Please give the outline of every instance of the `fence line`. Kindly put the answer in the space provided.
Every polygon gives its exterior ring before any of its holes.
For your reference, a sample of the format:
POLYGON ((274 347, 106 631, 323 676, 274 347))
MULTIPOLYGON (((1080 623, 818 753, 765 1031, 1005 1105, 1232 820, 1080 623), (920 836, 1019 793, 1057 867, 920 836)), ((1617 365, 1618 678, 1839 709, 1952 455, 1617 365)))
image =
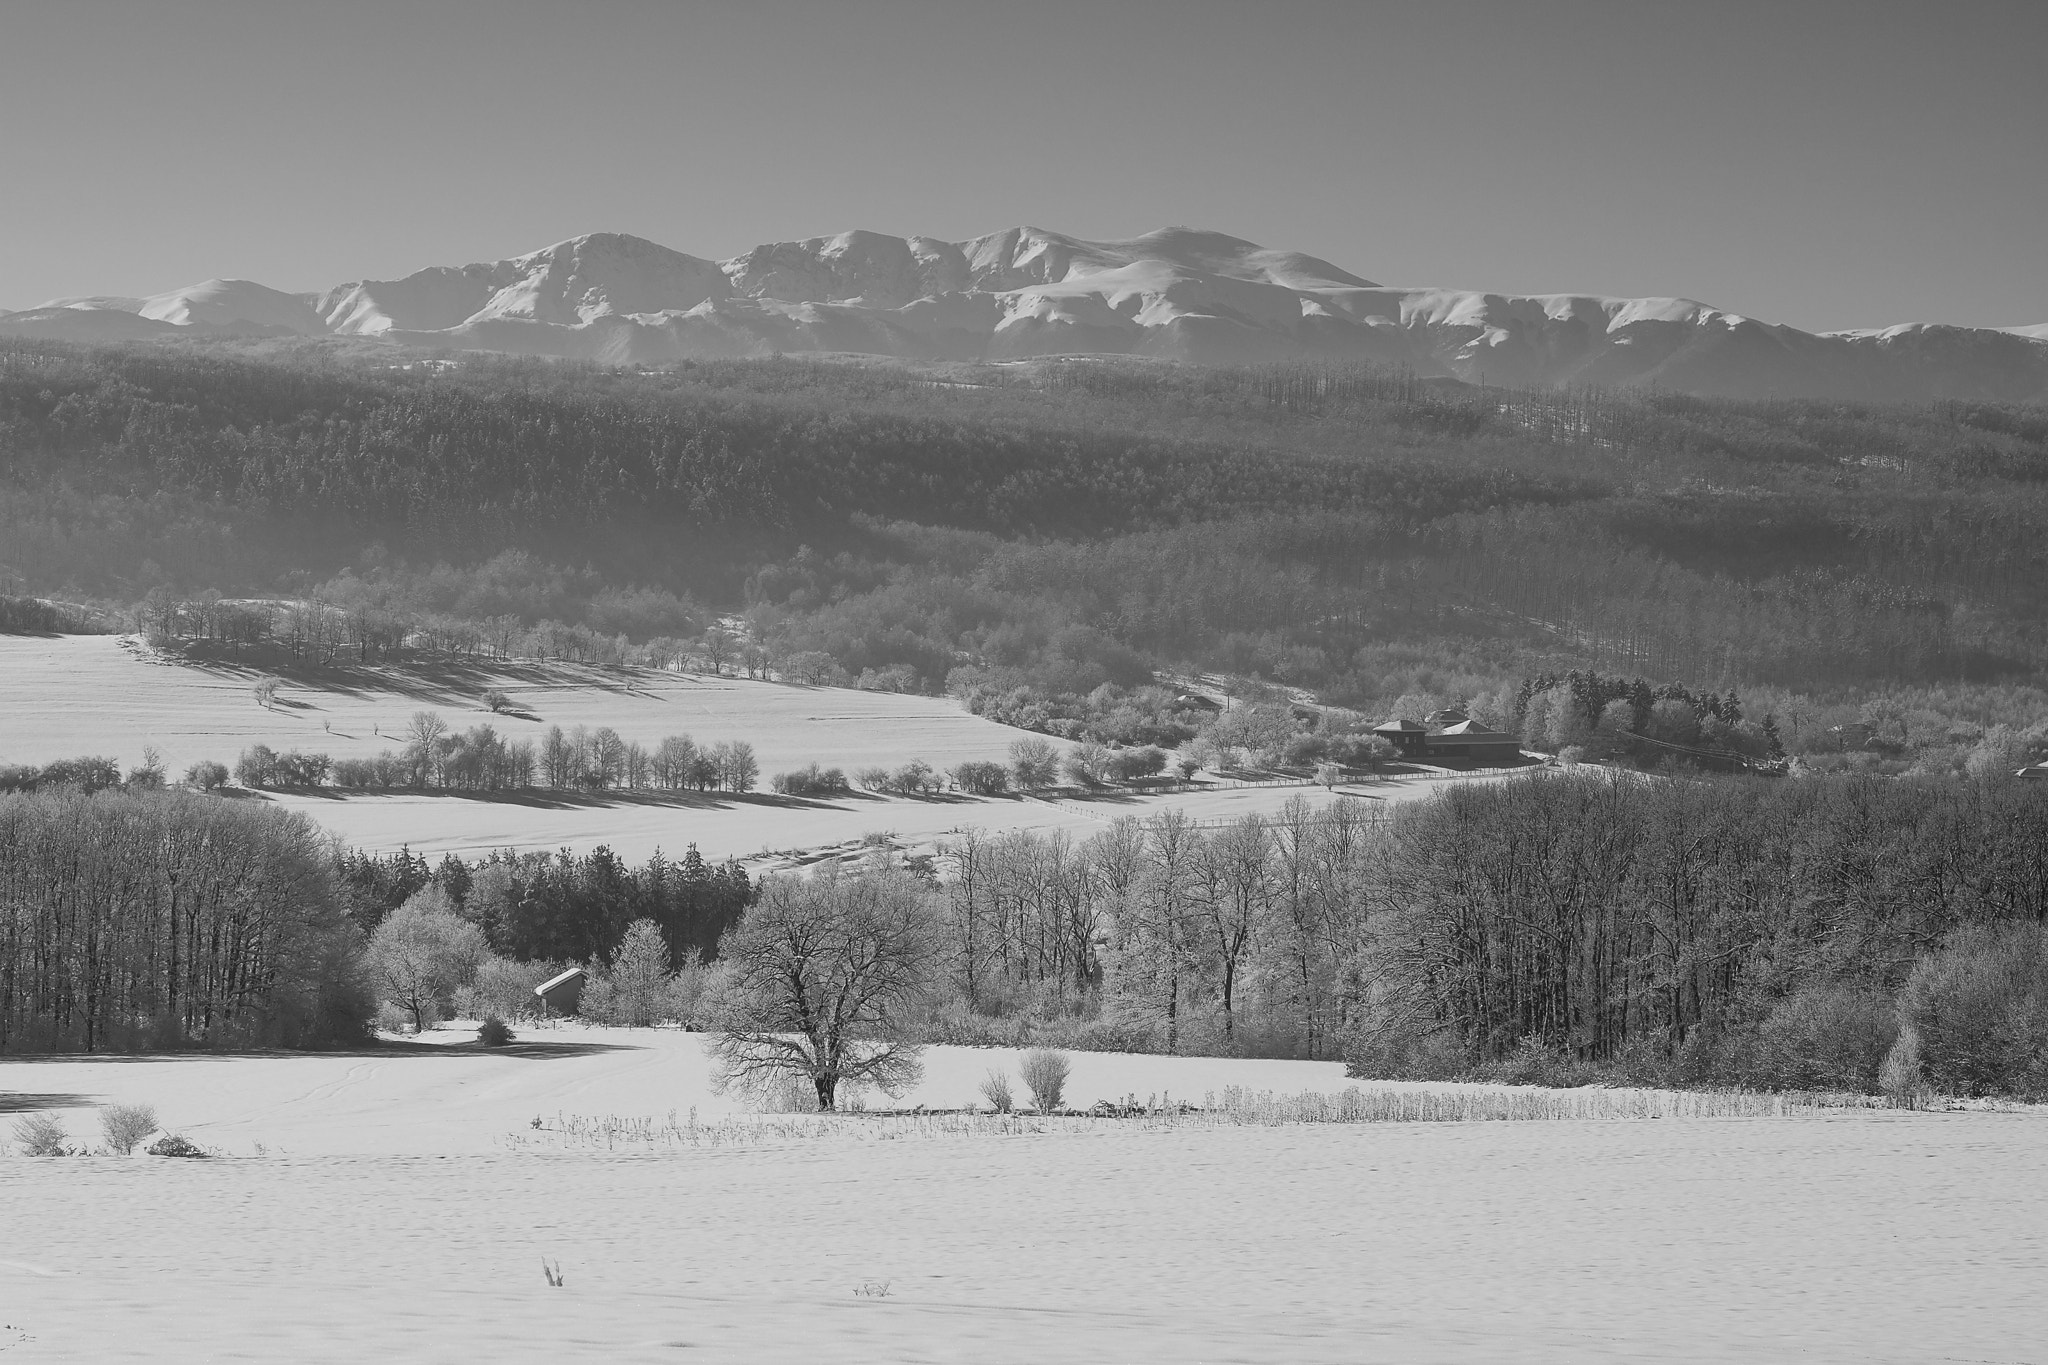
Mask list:
MULTIPOLYGON (((1123 809, 1101 810, 1091 809, 1081 803, 1042 797, 1033 797, 1041 803, 1089 819, 1110 825, 1121 818, 1142 818, 1138 813, 1123 809)), ((1261 817, 1241 816, 1187 820, 1187 828, 1201 830, 1229 828, 1243 824, 1247 818, 1258 818, 1263 828, 1282 828, 1282 822, 1261 817)), ((1366 823, 1380 824, 1392 821, 1392 811, 1384 807, 1365 808, 1363 817, 1366 823)), ((1375 800, 1381 799, 1364 792, 1338 792, 1375 800)))

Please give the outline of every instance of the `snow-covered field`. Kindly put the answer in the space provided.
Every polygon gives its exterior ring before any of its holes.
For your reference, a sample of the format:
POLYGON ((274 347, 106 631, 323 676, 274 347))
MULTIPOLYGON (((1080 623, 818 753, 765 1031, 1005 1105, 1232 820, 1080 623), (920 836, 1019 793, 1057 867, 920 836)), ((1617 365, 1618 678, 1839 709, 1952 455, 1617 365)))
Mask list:
POLYGON ((366 757, 403 746, 403 730, 414 711, 435 710, 453 730, 489 723, 508 739, 537 742, 549 725, 611 727, 625 739, 651 745, 669 734, 687 733, 704 744, 740 739, 754 745, 763 776, 816 762, 848 769, 922 759, 942 769, 970 760, 1003 761, 1020 731, 978 718, 950 699, 836 688, 817 688, 652 670, 532 663, 435 670, 378 668, 299 672, 284 680, 272 709, 258 705, 250 689, 266 672, 224 664, 193 665, 160 660, 136 636, 0 636, 0 761, 24 763, 103 753, 132 766, 152 744, 175 775, 200 758, 229 764, 250 744, 327 753, 331 758, 366 757), (490 714, 479 703, 484 688, 500 688, 532 719, 490 714))
MULTIPOLYGON (((411 714, 429 708, 457 730, 488 722, 510 738, 536 740, 548 725, 612 727, 624 738, 650 745, 669 733, 687 733, 704 743, 743 739, 754 746, 764 777, 816 761, 848 770, 922 759, 943 770, 965 761, 1004 761, 1021 731, 976 717, 948 699, 576 665, 524 664, 437 675, 394 669, 347 670, 320 685, 288 679, 271 709, 257 704, 250 690, 262 673, 229 665, 194 666, 157 659, 135 636, 0 637, 0 763, 30 763, 97 753, 131 766, 153 745, 174 777, 199 758, 232 763, 251 744, 361 758, 395 747, 411 714), (533 719, 489 714, 476 701, 484 687, 501 687, 533 719)), ((1389 778, 1336 798, 1316 787, 1254 787, 1082 803, 1013 799, 885 799, 863 795, 779 804, 721 796, 580 798, 528 792, 506 797, 270 793, 259 798, 300 810, 359 848, 475 856, 497 849, 587 851, 601 844, 635 862, 660 848, 675 856, 693 841, 706 857, 751 859, 761 869, 789 863, 789 852, 853 844, 869 833, 892 832, 908 850, 926 850, 948 833, 972 825, 989 832, 1063 829, 1084 838, 1121 814, 1149 816, 1174 808, 1201 822, 1271 813, 1289 799, 1395 801, 1426 797, 1440 782, 1389 778)))
MULTIPOLYGON (((531 1052, 424 1045, 338 1056, 0 1061, 0 1108, 50 1106, 82 1138, 96 1130, 88 1103, 147 1101, 224 1160, 0 1158, 0 1355, 25 1361, 667 1360, 778 1361, 2020 1361, 2048 1359, 2039 1279, 2048 1260, 2048 1115, 1862 1112, 1778 1119, 1386 1124, 1163 1130, 1103 1125, 1091 1134, 792 1143, 628 1153, 518 1146, 536 1116, 724 1112, 693 1034, 565 1029, 530 1032, 531 1052), (541 1259, 561 1265, 565 1286, 547 1284, 541 1259)), ((1220 1088, 1337 1089, 1335 1065, 1076 1055, 1071 1099, 1220 1088)), ((962 1102, 998 1052, 934 1048, 920 1101, 962 1102)))
MULTIPOLYGON (((269 798, 305 813, 358 848, 386 853, 408 846, 417 854, 474 856, 498 849, 586 851, 600 844, 635 862, 662 848, 672 857, 693 841, 707 858, 737 857, 762 870, 788 864, 792 852, 855 844, 868 833, 890 833, 905 850, 926 851, 948 834, 972 826, 995 835, 1018 829, 1063 830, 1084 840, 1121 815, 1147 818, 1175 808, 1204 823, 1254 814, 1269 816, 1289 799, 1300 795, 1317 807, 1334 800, 1361 801, 1361 796, 1336 796, 1316 787, 1274 785, 1079 802, 1012 798, 881 799, 855 795, 833 800, 770 805, 716 798, 687 802, 534 803, 407 795, 276 795, 269 798)), ((1390 780, 1356 789, 1396 800, 1423 797, 1440 783, 1390 780)))

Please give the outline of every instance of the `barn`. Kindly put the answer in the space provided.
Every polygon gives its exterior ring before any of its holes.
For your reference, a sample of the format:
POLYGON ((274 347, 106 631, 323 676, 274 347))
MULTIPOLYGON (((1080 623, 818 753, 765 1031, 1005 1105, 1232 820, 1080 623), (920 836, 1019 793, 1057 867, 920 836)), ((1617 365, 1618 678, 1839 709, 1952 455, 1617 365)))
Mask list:
POLYGON ((1519 737, 1493 730, 1474 720, 1465 719, 1426 737, 1426 754, 1433 758, 1455 758, 1484 763, 1515 763, 1523 759, 1519 737))
POLYGON ((1395 719, 1374 727, 1372 733, 1391 742, 1402 758, 1425 756, 1424 746, 1428 736, 1426 727, 1418 722, 1406 719, 1395 719))
POLYGON ((542 1016, 564 1016, 579 1013, 581 993, 589 975, 582 967, 573 967, 534 987, 534 993, 539 999, 542 1016))

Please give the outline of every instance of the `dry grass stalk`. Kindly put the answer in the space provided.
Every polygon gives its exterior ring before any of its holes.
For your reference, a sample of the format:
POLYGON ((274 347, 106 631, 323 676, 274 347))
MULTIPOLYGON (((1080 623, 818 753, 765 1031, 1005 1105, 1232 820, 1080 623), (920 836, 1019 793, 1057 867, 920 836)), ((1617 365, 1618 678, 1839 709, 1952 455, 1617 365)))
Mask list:
POLYGON ((1461 1086, 1390 1086, 1285 1095, 1233 1087, 1206 1096, 1202 1106, 1164 1103, 1099 1113, 1053 1115, 964 1111, 739 1115, 704 1121, 692 1109, 686 1118, 557 1115, 507 1139, 515 1147, 642 1152, 683 1149, 780 1146, 823 1141, 910 1141, 1022 1135, 1078 1135, 1147 1130, 1321 1124, 1452 1122, 1768 1118, 1884 1106, 1883 1097, 1827 1093, 1461 1086))

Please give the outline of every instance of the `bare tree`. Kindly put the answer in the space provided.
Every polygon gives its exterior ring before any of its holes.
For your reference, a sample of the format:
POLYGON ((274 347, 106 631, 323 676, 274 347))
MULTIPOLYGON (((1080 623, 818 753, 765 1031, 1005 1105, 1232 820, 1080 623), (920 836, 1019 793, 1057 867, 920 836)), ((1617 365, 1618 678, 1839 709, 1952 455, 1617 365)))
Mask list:
POLYGON ((1207 893, 1197 899, 1196 923, 1214 963, 1218 978, 1225 1040, 1234 1040, 1237 985, 1255 938, 1271 912, 1274 893, 1272 841, 1258 815, 1248 815, 1203 843, 1198 850, 1198 862, 1207 893))
POLYGON ((600 726, 590 737, 590 772, 599 788, 610 788, 619 785, 625 774, 628 747, 614 729, 600 726))
POLYGON ((703 654, 714 675, 722 675, 725 665, 737 657, 741 643, 740 638, 722 626, 714 626, 705 633, 702 642, 703 654))
POLYGON ((422 710, 414 713, 409 722, 406 734, 408 755, 413 771, 413 786, 426 786, 436 755, 436 744, 447 732, 446 723, 434 712, 422 710))
POLYGON ((652 756, 653 779, 659 787, 670 790, 678 790, 689 785, 691 764, 698 755, 698 747, 688 735, 671 735, 662 740, 652 756))
POLYGON ((906 1032, 906 1016, 925 1000, 940 970, 939 936, 933 903, 913 879, 898 873, 880 871, 811 879, 775 878, 765 882, 758 900, 721 947, 722 961, 708 1012, 720 1030, 711 1045, 726 1084, 760 1090, 788 1077, 800 1078, 814 1087, 820 1111, 834 1108, 841 1083, 873 1084, 887 1094, 897 1094, 921 1078, 921 1048, 906 1032))
POLYGON ((539 758, 542 773, 548 786, 557 789, 569 787, 573 784, 577 775, 574 750, 559 725, 551 726, 544 736, 539 758))
POLYGON ((1021 790, 1030 791, 1054 785, 1058 779, 1060 763, 1059 750, 1049 740, 1034 736, 1023 736, 1010 745, 1009 754, 1017 787, 1021 790))

